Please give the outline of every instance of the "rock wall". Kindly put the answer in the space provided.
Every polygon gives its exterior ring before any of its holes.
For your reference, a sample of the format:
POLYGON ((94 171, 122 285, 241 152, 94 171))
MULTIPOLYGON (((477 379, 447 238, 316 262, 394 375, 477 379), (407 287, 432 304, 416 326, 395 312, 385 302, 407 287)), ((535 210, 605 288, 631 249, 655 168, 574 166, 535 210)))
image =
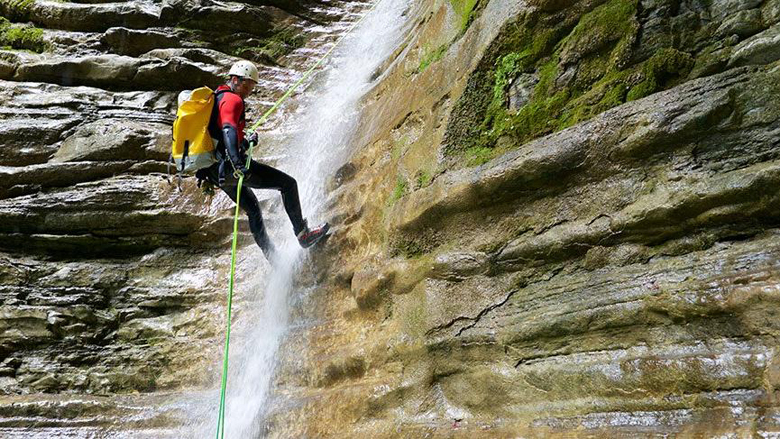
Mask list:
POLYGON ((778 434, 778 265, 780 106, 779 5, 776 1, 454 1, 415 2, 408 14, 411 31, 366 99, 355 154, 333 178, 330 214, 337 231, 319 265, 327 279, 316 297, 298 312, 318 323, 290 335, 277 382, 279 405, 268 421, 273 437, 608 437, 713 436, 768 437, 778 434))
MULTIPOLYGON (((780 108, 780 3, 776 0, 693 1, 637 0, 437 0, 408 3, 409 32, 365 99, 352 158, 332 177, 329 216, 336 231, 324 251, 313 254, 314 268, 298 282, 320 286, 294 313, 300 321, 283 345, 266 432, 273 437, 544 437, 771 436, 780 433, 776 398, 780 380, 777 340, 780 108)), ((231 210, 224 197, 206 198, 187 179, 181 192, 164 177, 169 127, 177 90, 221 82, 220 74, 239 56, 264 65, 250 120, 287 86, 340 27, 332 26, 365 4, 279 1, 236 3, 181 1, 119 3, 0 0, 0 174, 0 433, 12 437, 101 434, 130 428, 137 437, 180 437, 181 394, 213 384, 221 345, 222 301, 231 210)), ((256 276, 256 250, 244 233, 241 277, 256 276)))
MULTIPOLYGON (((259 64, 262 80, 250 103, 252 120, 284 92, 343 29, 365 5, 359 2, 258 1, 242 3, 187 1, 70 2, 1 0, 0 9, 0 361, 0 437, 24 437, 71 434, 80 437, 126 428, 139 437, 182 437, 160 429, 178 425, 186 408, 176 401, 176 392, 213 386, 218 376, 223 338, 224 308, 233 209, 229 200, 221 194, 211 197, 202 194, 191 177, 183 179, 181 191, 166 174, 177 92, 205 85, 218 87, 231 64, 242 57, 259 64)), ((241 222, 241 277, 253 276, 265 269, 245 223, 241 222)), ((272 193, 262 203, 279 203, 272 193)))

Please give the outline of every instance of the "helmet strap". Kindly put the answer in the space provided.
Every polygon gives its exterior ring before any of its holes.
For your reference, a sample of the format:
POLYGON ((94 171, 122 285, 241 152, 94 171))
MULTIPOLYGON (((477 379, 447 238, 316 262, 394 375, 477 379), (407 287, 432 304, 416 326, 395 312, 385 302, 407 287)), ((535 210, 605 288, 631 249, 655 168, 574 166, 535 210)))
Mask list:
POLYGON ((236 93, 236 87, 241 85, 242 81, 243 83, 243 78, 239 76, 233 75, 231 75, 228 81, 228 84, 232 92, 236 93), (237 82, 233 82, 233 78, 237 78, 237 82))

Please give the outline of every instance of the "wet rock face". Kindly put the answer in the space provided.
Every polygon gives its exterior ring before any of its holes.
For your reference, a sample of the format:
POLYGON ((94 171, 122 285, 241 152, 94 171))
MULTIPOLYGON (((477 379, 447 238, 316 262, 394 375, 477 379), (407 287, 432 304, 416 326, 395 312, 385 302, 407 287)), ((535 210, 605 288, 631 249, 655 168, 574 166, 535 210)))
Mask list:
POLYGON ((308 352, 283 359, 279 386, 301 409, 280 408, 269 423, 289 428, 276 436, 327 437, 346 436, 483 437, 607 437, 776 435, 777 364, 778 212, 780 125, 780 70, 773 41, 778 21, 775 2, 519 2, 491 0, 472 9, 464 31, 460 2, 418 3, 408 14, 418 24, 367 99, 356 153, 334 178, 332 217, 337 231, 319 265, 333 276, 307 311, 320 323, 288 340, 291 349, 308 342, 308 352), (430 48, 442 45, 444 53, 431 63, 430 48), (495 129, 485 143, 467 143, 495 129), (606 19, 627 14, 619 26, 606 19))
MULTIPOLYGON (((326 249, 313 256, 315 277, 324 283, 294 314, 312 320, 294 330, 282 349, 276 388, 279 404, 267 420, 271 437, 512 437, 776 434, 780 361, 777 354, 778 203, 780 128, 778 44, 778 1, 440 1, 411 3, 410 32, 365 99, 353 156, 333 178, 330 214, 335 232, 326 249)), ((261 69, 265 85, 250 102, 273 100, 308 60, 284 55, 301 43, 287 34, 339 18, 350 5, 281 1, 226 4, 185 0, 160 2, 0 2, 0 12, 14 26, 40 27, 34 51, 0 49, 0 392, 0 434, 29 438, 30 418, 78 436, 122 423, 149 437, 179 436, 156 430, 176 423, 157 393, 213 384, 222 328, 222 298, 231 211, 225 197, 205 198, 188 178, 180 191, 164 177, 168 135, 178 90, 217 83, 238 54, 269 63, 261 69), (144 392, 138 400, 110 395, 144 392), (109 395, 69 400, 67 394, 109 395)))
MULTIPOLYGON (((325 6, 292 0, 227 4, 195 1, 137 2, 79 2, 23 1, 0 2, 0 193, 0 395, 0 437, 29 437, 27 417, 40 416, 48 426, 64 425, 57 433, 83 435, 110 424, 123 424, 123 415, 151 420, 144 425, 127 421, 141 435, 141 429, 169 426, 173 421, 164 415, 109 410, 111 394, 165 392, 212 385, 221 347, 213 341, 222 335, 224 289, 232 211, 226 196, 205 197, 189 177, 179 187, 166 173, 176 96, 181 89, 220 85, 239 48, 268 62, 260 67, 263 84, 249 100, 251 119, 260 109, 257 101, 275 100, 330 37, 330 23, 343 19, 351 5, 340 1, 325 6), (40 394, 99 394, 107 397, 94 403, 105 416, 85 421, 91 409, 64 398, 43 398, 40 394), (305 55, 290 53, 312 40, 305 55), (263 51, 273 43, 273 52, 263 51)), ((252 242, 242 235, 241 248, 252 242)), ((245 250, 248 255, 257 251, 253 244, 245 250)), ((167 436, 158 430, 148 437, 167 436)))
POLYGON ((187 363, 200 356, 214 330, 209 321, 215 285, 205 281, 213 270, 209 261, 203 259, 198 267, 188 267, 183 274, 177 262, 186 257, 186 251, 162 250, 132 259, 110 261, 50 262, 4 254, 2 261, 5 267, 2 278, 3 311, 2 342, 0 346, 7 366, 4 376, 15 378, 4 386, 5 393, 30 392, 73 392, 98 393, 178 387, 183 384, 196 384, 199 379, 187 363), (199 272, 204 281, 183 283, 183 278, 199 272))

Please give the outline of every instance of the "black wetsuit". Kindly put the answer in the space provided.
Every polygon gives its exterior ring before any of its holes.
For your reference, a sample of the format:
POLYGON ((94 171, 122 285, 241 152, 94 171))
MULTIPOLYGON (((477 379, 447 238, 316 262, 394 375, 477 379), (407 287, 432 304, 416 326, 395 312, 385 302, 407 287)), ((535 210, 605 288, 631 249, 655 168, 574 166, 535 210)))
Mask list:
MULTIPOLYGON (((197 178, 210 181, 213 185, 218 186, 235 202, 238 182, 234 175, 234 165, 241 167, 246 164, 246 150, 249 144, 242 138, 245 125, 244 101, 236 94, 228 91, 226 85, 217 89, 217 102, 209 127, 212 137, 220 140, 217 145, 217 162, 210 167, 197 171, 197 178)), ((250 229, 256 242, 269 259, 275 250, 267 234, 258 200, 250 188, 259 189, 275 189, 281 192, 285 209, 289 217, 296 235, 306 227, 302 215, 296 179, 281 171, 253 160, 245 173, 240 195, 240 207, 248 216, 250 229)))

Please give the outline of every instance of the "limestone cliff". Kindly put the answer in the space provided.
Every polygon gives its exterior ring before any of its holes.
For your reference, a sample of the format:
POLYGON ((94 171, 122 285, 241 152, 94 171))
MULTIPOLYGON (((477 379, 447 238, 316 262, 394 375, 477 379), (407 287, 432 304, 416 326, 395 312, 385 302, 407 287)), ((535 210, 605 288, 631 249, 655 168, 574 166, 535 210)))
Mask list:
MULTIPOLYGON (((350 158, 330 180, 328 216, 336 229, 326 248, 312 255, 313 268, 297 282, 317 288, 294 312, 298 322, 280 349, 271 412, 263 421, 269 437, 715 437, 769 437, 780 433, 776 387, 780 388, 778 305, 780 200, 780 3, 776 0, 533 0, 410 0, 404 41, 376 74, 377 83, 365 97, 350 158)), ((181 422, 176 394, 213 385, 219 348, 230 209, 224 198, 207 199, 187 180, 181 193, 162 176, 175 91, 214 82, 237 56, 265 64, 263 91, 251 101, 257 110, 277 95, 310 60, 294 48, 319 49, 334 29, 321 25, 341 20, 363 4, 278 1, 237 3, 177 1, 108 3, 1 0, 0 73, 3 108, 0 129, 0 248, 0 336, 3 424, 10 435, 32 426, 99 432, 120 419, 139 436, 160 437, 181 422)), ((256 250, 251 245, 242 252, 242 278, 251 277, 256 250)))
MULTIPOLYGON (((205 85, 218 87, 232 62, 242 56, 259 64, 263 82, 251 99, 248 117, 253 120, 307 68, 364 5, 350 2, 263 1, 232 3, 189 1, 66 2, 2 0, 0 9, 0 252, 0 437, 67 435, 90 437, 98 432, 133 430, 135 436, 161 437, 183 421, 179 391, 209 387, 216 381, 223 337, 225 280, 229 262, 229 236, 232 226, 232 205, 224 195, 203 196, 192 178, 185 178, 180 191, 175 180, 165 177, 177 92, 205 85)), ((265 269, 256 255, 251 238, 242 232, 241 246, 252 245, 240 260, 252 260, 238 275, 265 269)))
POLYGON ((334 179, 331 214, 340 227, 322 267, 341 267, 321 290, 317 306, 304 311, 320 317, 321 324, 295 335, 290 344, 307 344, 306 360, 287 358, 279 385, 302 409, 275 414, 280 437, 421 437, 659 437, 663 435, 765 437, 777 434, 778 336, 777 316, 780 122, 779 3, 772 1, 547 1, 525 2, 495 0, 416 2, 409 16, 414 27, 366 102, 354 156, 334 179))

